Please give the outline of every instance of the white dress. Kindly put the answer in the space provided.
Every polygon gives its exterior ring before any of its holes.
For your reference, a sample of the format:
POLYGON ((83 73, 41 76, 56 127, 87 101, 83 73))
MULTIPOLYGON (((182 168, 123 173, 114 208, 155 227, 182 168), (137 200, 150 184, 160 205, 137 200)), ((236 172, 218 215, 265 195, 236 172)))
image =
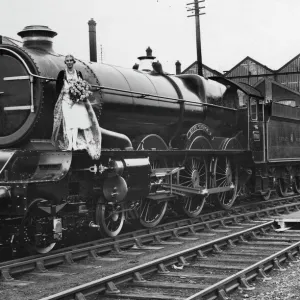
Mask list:
POLYGON ((69 80, 78 80, 76 69, 71 75, 66 69, 66 80, 64 80, 64 84, 63 89, 64 92, 62 100, 62 109, 63 115, 65 122, 66 129, 78 128, 79 129, 87 129, 92 125, 84 102, 75 103, 70 99, 69 92, 69 80))

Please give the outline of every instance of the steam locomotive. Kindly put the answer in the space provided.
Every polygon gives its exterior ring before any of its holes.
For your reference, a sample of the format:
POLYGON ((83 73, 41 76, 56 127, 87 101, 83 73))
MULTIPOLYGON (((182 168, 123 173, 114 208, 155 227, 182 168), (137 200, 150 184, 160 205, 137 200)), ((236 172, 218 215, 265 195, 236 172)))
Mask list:
POLYGON ((0 244, 15 246, 26 244, 39 253, 47 253, 64 239, 64 234, 69 231, 89 230, 97 232, 102 236, 116 237, 122 229, 124 221, 139 221, 141 225, 149 228, 157 226, 163 219, 168 207, 189 217, 198 217, 206 201, 228 210, 239 195, 259 195, 267 200, 275 188, 280 196, 285 196, 292 188, 295 193, 300 194, 300 122, 299 94, 274 82, 263 80, 255 88, 243 83, 237 83, 222 77, 206 78, 196 75, 167 75, 151 54, 140 58, 141 64, 133 69, 77 60, 75 67, 92 86, 93 92, 91 103, 98 119, 103 137, 102 151, 100 160, 92 160, 85 151, 63 152, 52 145, 50 139, 53 123, 53 111, 56 100, 55 89, 55 79, 59 71, 64 68, 64 56, 53 51, 52 40, 56 33, 46 26, 26 26, 19 34, 23 39, 22 43, 6 37, 0 39, 0 244), (290 101, 293 105, 285 105, 290 101))

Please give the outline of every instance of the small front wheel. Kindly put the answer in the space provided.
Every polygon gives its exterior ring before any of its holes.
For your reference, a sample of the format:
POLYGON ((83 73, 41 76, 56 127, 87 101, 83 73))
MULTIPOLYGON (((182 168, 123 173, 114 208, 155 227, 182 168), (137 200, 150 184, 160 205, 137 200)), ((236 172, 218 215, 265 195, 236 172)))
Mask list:
POLYGON ((100 232, 103 237, 114 237, 118 235, 121 231, 123 227, 125 216, 123 211, 122 210, 118 210, 112 206, 110 205, 101 204, 99 203, 96 207, 96 224, 100 226, 99 229, 100 232))
POLYGON ((149 228, 155 227, 156 226, 160 223, 164 216, 167 208, 167 201, 159 202, 150 199, 144 198, 146 199, 142 199, 141 206, 140 222, 142 226, 149 228))
MULTIPOLYGON (((20 230, 20 234, 24 248, 28 250, 32 254, 36 253, 45 254, 51 251, 55 247, 56 243, 53 239, 53 217, 48 217, 40 216, 33 212, 41 203, 50 205, 50 201, 43 198, 36 198, 30 203, 24 216, 21 223, 20 230)), ((59 222, 59 223, 61 227, 61 222, 59 222)))

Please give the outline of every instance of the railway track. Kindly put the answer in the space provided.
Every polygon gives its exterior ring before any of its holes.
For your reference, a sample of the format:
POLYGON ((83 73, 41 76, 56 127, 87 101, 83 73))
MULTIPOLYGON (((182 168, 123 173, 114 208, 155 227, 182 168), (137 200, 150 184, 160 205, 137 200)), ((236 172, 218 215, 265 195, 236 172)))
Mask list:
POLYGON ((168 244, 169 239, 185 240, 187 235, 191 236, 195 235, 203 240, 211 238, 217 234, 221 234, 229 232, 228 225, 241 221, 247 221, 254 218, 267 217, 300 209, 300 202, 292 202, 293 198, 289 198, 284 200, 278 200, 268 201, 271 207, 263 209, 268 204, 262 204, 254 210, 252 205, 237 207, 235 211, 227 212, 222 211, 205 214, 193 219, 186 219, 164 224, 150 230, 146 229, 121 235, 113 239, 102 239, 65 248, 51 253, 47 255, 37 255, 0 263, 0 269, 1 279, 5 281, 12 280, 14 276, 24 272, 41 271, 47 268, 60 264, 66 263, 70 264, 74 261, 78 261, 88 257, 95 258, 99 255, 104 255, 110 252, 114 252, 121 253, 125 249, 132 247, 145 249, 145 245, 153 243, 162 244, 168 244))
MULTIPOLYGON (((128 245, 122 241, 134 237, 143 236, 153 232, 165 231, 163 230, 168 229, 175 229, 181 226, 193 224, 202 223, 210 221, 224 217, 238 215, 248 212, 253 212, 271 207, 281 206, 287 204, 293 204, 298 201, 298 197, 294 196, 289 196, 291 197, 279 198, 266 201, 259 201, 243 203, 235 207, 228 211, 224 210, 211 212, 208 208, 202 214, 195 218, 191 219, 192 218, 181 219, 173 221, 168 222, 155 227, 156 228, 145 229, 145 228, 136 230, 129 228, 123 233, 114 238, 101 238, 101 239, 77 244, 52 251, 51 251, 50 255, 57 254, 62 252, 66 252, 75 248, 82 248, 98 244, 117 241, 122 245, 128 248, 128 245)), ((36 259, 48 256, 49 254, 36 255, 12 260, 16 262, 27 260, 36 259)), ((2 261, 4 262, 0 262, 0 266, 2 266, 8 262, 2 261)))
POLYGON ((276 232, 272 221, 264 223, 218 239, 187 249, 129 269, 88 283, 42 299, 43 300, 66 299, 75 299, 79 300, 90 299, 153 299, 176 300, 190 300, 199 299, 204 300, 227 299, 229 293, 240 287, 247 290, 254 289, 250 282, 259 277, 265 280, 272 280, 267 274, 272 269, 284 270, 282 264, 286 262, 294 262, 300 251, 299 232, 291 231, 284 233, 276 232))
MULTIPOLYGON (((96 262, 110 261, 115 261, 130 256, 134 256, 151 250, 164 252, 166 248, 179 247, 177 246, 185 242, 189 248, 189 243, 196 242, 196 244, 208 242, 213 239, 220 238, 236 231, 240 231, 264 221, 262 219, 273 217, 281 213, 286 213, 300 209, 300 203, 297 199, 292 197, 288 199, 268 201, 271 207, 263 209, 259 206, 257 211, 251 211, 251 206, 248 206, 249 211, 244 207, 238 207, 235 212, 227 213, 221 212, 203 215, 196 219, 191 219, 174 222, 162 225, 154 230, 148 231, 143 230, 120 236, 113 240, 101 240, 83 244, 76 247, 70 248, 45 256, 35 256, 7 262, 0 264, 0 268, 2 283, 11 286, 21 286, 32 283, 22 279, 24 274, 29 273, 39 277, 42 275, 46 278, 49 276, 62 276, 67 273, 55 271, 61 265, 69 267, 67 272, 78 271, 79 264, 86 258, 92 259, 92 265, 96 266, 96 262)), ((91 265, 81 265, 83 269, 91 267, 91 265)))

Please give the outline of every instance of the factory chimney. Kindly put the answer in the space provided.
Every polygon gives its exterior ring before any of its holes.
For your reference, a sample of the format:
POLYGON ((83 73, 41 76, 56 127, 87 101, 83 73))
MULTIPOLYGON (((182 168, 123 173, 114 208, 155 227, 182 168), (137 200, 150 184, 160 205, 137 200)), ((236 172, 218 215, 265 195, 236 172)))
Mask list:
POLYGON ((89 29, 89 36, 90 60, 92 62, 97 62, 97 54, 96 29, 96 22, 92 19, 88 21, 89 29))
POLYGON ((176 75, 182 74, 181 73, 181 64, 178 60, 175 64, 176 68, 176 75))

